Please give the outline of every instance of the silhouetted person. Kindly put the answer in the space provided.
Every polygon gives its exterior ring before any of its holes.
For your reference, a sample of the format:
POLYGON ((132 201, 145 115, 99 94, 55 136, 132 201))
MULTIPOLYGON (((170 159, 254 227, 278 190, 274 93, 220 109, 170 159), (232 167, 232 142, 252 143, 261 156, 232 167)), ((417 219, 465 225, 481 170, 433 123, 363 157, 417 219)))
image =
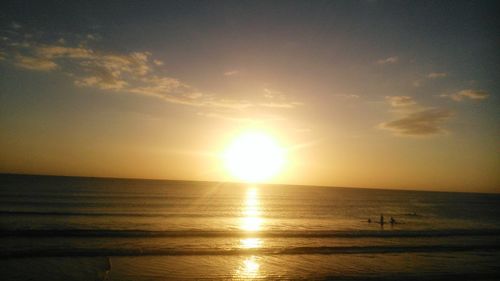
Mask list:
POLYGON ((371 223, 372 222, 370 217, 369 219, 368 217, 368 223, 371 223))
POLYGON ((392 217, 391 216, 390 221, 391 225, 395 224, 396 222, 396 220, 392 217))
POLYGON ((384 217, 382 213, 380 216, 380 224, 383 225, 384 223, 384 217))

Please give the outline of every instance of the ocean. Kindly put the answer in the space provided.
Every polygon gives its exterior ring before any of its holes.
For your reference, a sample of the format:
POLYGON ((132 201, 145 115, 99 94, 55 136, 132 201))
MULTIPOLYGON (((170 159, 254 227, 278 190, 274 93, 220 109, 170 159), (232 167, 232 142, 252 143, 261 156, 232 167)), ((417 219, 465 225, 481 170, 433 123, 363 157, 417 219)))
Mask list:
POLYGON ((257 280, 500 280, 500 194, 428 192, 284 185, 268 185, 204 182, 17 175, 0 174, 0 275, 3 280, 182 280, 186 279, 257 280), (385 224, 379 224, 383 214, 385 224))

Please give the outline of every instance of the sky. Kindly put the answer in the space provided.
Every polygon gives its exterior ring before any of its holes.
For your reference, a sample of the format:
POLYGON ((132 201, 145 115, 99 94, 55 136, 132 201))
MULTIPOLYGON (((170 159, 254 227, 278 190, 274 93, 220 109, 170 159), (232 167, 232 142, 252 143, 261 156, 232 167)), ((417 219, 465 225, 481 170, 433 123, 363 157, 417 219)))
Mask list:
POLYGON ((499 4, 495 1, 365 1, 3 1, 0 18, 0 172, 89 176, 224 181, 234 180, 221 163, 221 153, 241 132, 258 131, 273 137, 287 151, 285 168, 269 182, 274 183, 352 187, 481 192, 500 192, 499 101, 499 4))

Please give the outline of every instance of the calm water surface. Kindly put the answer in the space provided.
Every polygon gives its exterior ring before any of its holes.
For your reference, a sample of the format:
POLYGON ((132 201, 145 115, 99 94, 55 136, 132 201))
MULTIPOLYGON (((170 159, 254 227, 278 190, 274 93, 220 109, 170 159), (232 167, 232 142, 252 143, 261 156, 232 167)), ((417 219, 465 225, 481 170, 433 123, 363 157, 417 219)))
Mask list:
POLYGON ((496 264, 500 257, 500 196, 489 194, 418 192, 300 186, 225 184, 208 182, 162 181, 0 175, 0 193, 1 275, 11 280, 141 280, 200 279, 343 279, 353 280, 380 279, 461 279, 494 280, 500 276, 500 267, 496 264), (386 222, 393 216, 395 224, 378 224, 382 213, 386 222))

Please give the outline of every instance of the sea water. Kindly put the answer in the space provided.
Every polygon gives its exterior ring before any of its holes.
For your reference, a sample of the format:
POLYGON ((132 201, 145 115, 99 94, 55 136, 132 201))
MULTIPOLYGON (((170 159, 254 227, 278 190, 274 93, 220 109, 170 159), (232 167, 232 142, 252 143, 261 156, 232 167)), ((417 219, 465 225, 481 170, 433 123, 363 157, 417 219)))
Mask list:
POLYGON ((0 175, 0 258, 2 280, 154 280, 209 279, 239 280, 246 279, 344 279, 348 280, 387 279, 443 279, 494 280, 500 277, 500 196, 493 194, 426 192, 304 186, 246 184, 203 182, 12 175, 0 175), (382 215, 385 223, 380 224, 382 215), (396 223, 390 223, 391 216, 396 223))

